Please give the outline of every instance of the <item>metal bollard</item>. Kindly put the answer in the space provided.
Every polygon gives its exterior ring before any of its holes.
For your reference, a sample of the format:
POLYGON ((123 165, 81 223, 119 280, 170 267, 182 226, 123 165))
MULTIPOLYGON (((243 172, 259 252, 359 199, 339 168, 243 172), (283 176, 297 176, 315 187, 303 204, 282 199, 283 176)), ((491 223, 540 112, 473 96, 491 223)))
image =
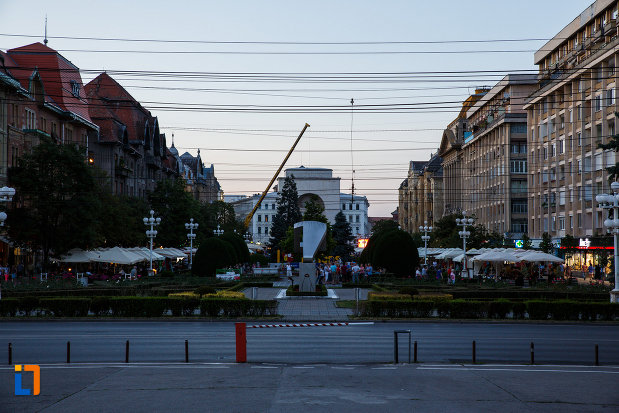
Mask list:
POLYGON ((599 348, 597 343, 595 346, 595 365, 598 366, 599 366, 599 348))
POLYGON ((125 359, 125 363, 129 363, 129 350, 130 344, 128 339, 126 342, 126 350, 125 359))
POLYGON ((236 341, 236 363, 243 363, 247 362, 247 351, 246 347, 247 343, 246 332, 247 328, 246 327, 246 323, 238 322, 240 323, 235 323, 236 341))
POLYGON ((251 296, 252 298, 250 299, 255 300, 257 299, 257 289, 259 288, 255 287, 252 287, 251 296))
POLYGON ((189 355, 188 350, 189 352, 188 345, 188 340, 185 340, 185 362, 188 363, 189 361, 189 355))
POLYGON ((530 362, 531 364, 535 364, 534 349, 534 344, 532 341, 530 344, 530 362))
POLYGON ((472 363, 475 364, 476 362, 476 342, 474 339, 472 342, 472 363))
POLYGON ((410 365, 411 361, 411 330, 394 330, 394 362, 396 365, 399 361, 398 352, 398 334, 400 333, 404 334, 408 334, 408 362, 410 365))
POLYGON ((417 363, 418 361, 418 356, 417 358, 418 350, 418 345, 417 341, 414 341, 414 363, 417 363))
POLYGON ((67 341, 67 352, 66 361, 67 359, 66 363, 69 364, 70 362, 70 341, 67 341))
POLYGON ((9 342, 8 345, 8 364, 11 365, 12 365, 12 343, 9 342))
POLYGON ((355 288, 355 296, 356 306, 355 315, 359 316, 359 308, 360 292, 360 288, 355 288))

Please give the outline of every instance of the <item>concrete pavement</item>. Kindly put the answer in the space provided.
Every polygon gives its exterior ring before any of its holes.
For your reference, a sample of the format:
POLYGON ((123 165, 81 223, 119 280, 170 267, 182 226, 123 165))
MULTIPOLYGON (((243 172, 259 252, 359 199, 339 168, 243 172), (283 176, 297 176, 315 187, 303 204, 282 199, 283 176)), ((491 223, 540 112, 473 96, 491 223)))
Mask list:
MULTIPOLYGON (((41 365, 41 394, 37 396, 14 396, 14 370, 7 366, 0 367, 0 411, 5 412, 78 412, 89 411, 106 412, 129 411, 133 413, 168 411, 197 412, 288 412, 293 411, 314 412, 437 411, 477 412, 482 411, 521 412, 616 412, 619 408, 619 397, 616 392, 619 382, 619 369, 607 367, 483 365, 429 365, 355 364, 351 365, 289 364, 161 364, 41 365)), ((29 378, 25 378, 24 387, 29 385, 29 378)))

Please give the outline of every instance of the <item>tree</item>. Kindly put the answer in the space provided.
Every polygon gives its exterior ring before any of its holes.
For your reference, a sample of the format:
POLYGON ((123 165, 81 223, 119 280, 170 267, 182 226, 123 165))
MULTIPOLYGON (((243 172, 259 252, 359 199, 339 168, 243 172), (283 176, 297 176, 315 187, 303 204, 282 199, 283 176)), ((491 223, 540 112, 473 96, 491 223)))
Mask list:
POLYGON ((325 241, 326 247, 324 251, 318 253, 318 258, 323 258, 327 255, 331 255, 332 250, 335 246, 335 242, 332 235, 331 225, 324 214, 324 208, 320 202, 318 196, 314 195, 304 204, 305 212, 303 215, 303 221, 313 221, 322 222, 327 225, 325 237, 325 241))
POLYGON ((98 225, 97 232, 99 235, 99 241, 97 246, 110 246, 133 247, 144 244, 145 240, 145 227, 142 219, 148 215, 149 205, 142 199, 124 196, 119 196, 105 192, 101 194, 102 208, 97 224, 98 225))
POLYGON ((287 230, 301 220, 301 213, 298 204, 298 194, 296 184, 294 180, 294 174, 286 177, 277 201, 277 211, 271 226, 271 237, 269 242, 274 254, 277 249, 281 248, 280 244, 286 237, 287 230))
POLYGON ((184 183, 182 179, 168 180, 159 181, 155 189, 148 197, 152 208, 155 212, 155 215, 162 218, 160 226, 157 228, 158 232, 156 240, 160 245, 178 247, 187 244, 187 231, 184 226, 192 217, 196 218, 199 213, 200 206, 199 202, 192 197, 190 193, 186 192, 184 183))
POLYGON ((100 194, 103 190, 99 186, 95 177, 94 170, 85 163, 84 151, 74 145, 59 145, 43 138, 40 144, 33 148, 32 153, 23 155, 19 161, 18 166, 9 170, 9 181, 16 189, 14 203, 18 207, 8 217, 9 236, 19 244, 43 250, 43 267, 47 269, 50 253, 59 255, 74 247, 87 247, 97 245, 98 238, 96 221, 101 209, 100 194))
POLYGON ((335 244, 332 255, 341 257, 346 262, 354 251, 354 247, 352 243, 354 239, 350 225, 346 219, 345 215, 340 211, 335 217, 335 221, 332 230, 332 234, 335 244))
POLYGON ((409 276, 413 274, 415 269, 419 263, 419 257, 417 247, 412 238, 406 231, 400 230, 393 230, 380 233, 375 240, 375 245, 373 249, 371 261, 372 265, 378 268, 384 268, 389 272, 401 277, 409 276))
POLYGON ((236 254, 232 245, 228 242, 223 240, 218 237, 212 237, 204 241, 197 250, 193 260, 192 271, 193 274, 201 276, 214 276, 217 268, 224 268, 235 263, 237 260, 236 254))
POLYGON ((542 240, 539 246, 539 247, 543 252, 548 253, 552 253, 553 247, 551 237, 546 231, 542 235, 542 240))
POLYGON ((245 263, 249 261, 250 257, 249 250, 245 241, 241 235, 237 233, 231 232, 224 232, 224 234, 219 238, 231 244, 235 251, 237 259, 236 263, 245 263))
POLYGON ((380 233, 380 232, 393 230, 398 229, 399 229, 399 227, 396 221, 390 220, 381 220, 377 222, 376 222, 372 228, 372 234, 380 233))
POLYGON ((528 234, 524 233, 522 241, 523 241, 523 247, 521 247, 525 250, 529 250, 532 249, 532 244, 531 240, 528 235, 528 234))

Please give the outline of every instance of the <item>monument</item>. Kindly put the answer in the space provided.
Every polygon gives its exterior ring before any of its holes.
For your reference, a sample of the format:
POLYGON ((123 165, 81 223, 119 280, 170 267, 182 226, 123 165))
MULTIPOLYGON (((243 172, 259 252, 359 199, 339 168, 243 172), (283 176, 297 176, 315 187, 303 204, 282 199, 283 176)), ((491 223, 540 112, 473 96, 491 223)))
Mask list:
POLYGON ((318 252, 325 250, 326 246, 326 234, 327 226, 325 223, 316 221, 304 221, 294 224, 294 230, 295 252, 301 253, 302 257, 299 267, 299 274, 293 278, 294 285, 299 285, 299 292, 315 292, 318 279, 318 275, 314 261, 318 252))

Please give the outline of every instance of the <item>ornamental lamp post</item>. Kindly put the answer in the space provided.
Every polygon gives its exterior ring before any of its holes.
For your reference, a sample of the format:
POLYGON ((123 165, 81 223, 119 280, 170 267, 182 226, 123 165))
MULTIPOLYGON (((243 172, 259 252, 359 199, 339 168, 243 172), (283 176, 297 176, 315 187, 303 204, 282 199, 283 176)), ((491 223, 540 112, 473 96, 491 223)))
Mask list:
POLYGON ((196 237, 196 234, 193 233, 194 229, 197 230, 199 224, 198 223, 194 223, 194 219, 192 218, 191 218, 189 223, 185 223, 185 229, 189 229, 190 233, 186 235, 190 241, 190 261, 189 266, 190 270, 192 267, 193 245, 193 241, 196 237))
POLYGON ((432 226, 427 227, 427 221, 424 221, 424 226, 420 226, 419 228, 420 232, 423 232, 424 234, 421 238, 424 242, 425 244, 424 263, 427 267, 427 245, 430 240, 430 235, 429 237, 428 232, 432 232, 433 228, 432 226))
POLYGON ((150 218, 143 218, 143 221, 146 226, 151 228, 146 231, 146 235, 150 240, 150 271, 152 274, 153 270, 152 256, 153 252, 153 241, 157 234, 157 232, 154 227, 159 225, 161 221, 161 217, 154 218, 154 211, 150 209, 150 218))
POLYGON ((619 182, 612 182, 611 187, 613 194, 600 194, 596 196, 596 200, 601 208, 606 209, 610 211, 612 208, 612 220, 609 216, 604 222, 604 225, 609 233, 613 233, 614 243, 614 265, 615 287, 610 293, 610 303, 619 303, 619 255, 618 251, 619 237, 619 182))
POLYGON ((224 232, 224 230, 222 229, 220 229, 220 225, 218 223, 216 230, 213 230, 214 235, 219 236, 223 234, 224 232))
POLYGON ((467 231, 467 226, 472 226, 474 222, 474 218, 467 218, 466 211, 463 211, 463 219, 457 218, 456 220, 456 224, 461 227, 462 227, 462 231, 459 231, 459 235, 463 240, 464 262, 463 267, 463 271, 466 273, 468 279, 467 263, 466 258, 466 241, 471 235, 470 231, 467 231))
MULTIPOLYGON (((5 186, 1 188, 0 189, 0 202, 4 202, 6 203, 11 202, 15 193, 15 189, 10 187, 5 186)), ((4 222, 5 222, 7 218, 7 214, 4 212, 0 212, 0 226, 4 226, 4 222)))

